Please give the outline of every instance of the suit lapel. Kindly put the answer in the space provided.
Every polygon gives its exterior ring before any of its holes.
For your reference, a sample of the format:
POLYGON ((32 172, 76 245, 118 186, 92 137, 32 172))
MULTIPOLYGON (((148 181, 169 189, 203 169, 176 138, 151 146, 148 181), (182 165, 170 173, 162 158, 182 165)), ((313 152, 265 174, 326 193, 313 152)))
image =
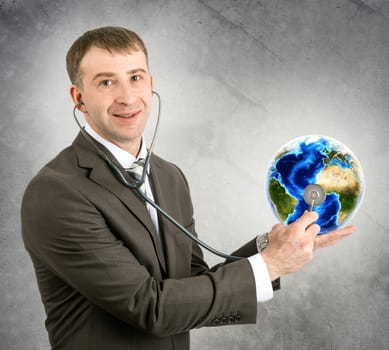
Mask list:
MULTIPOLYGON (((161 243, 151 219, 150 215, 143 200, 138 196, 134 190, 130 190, 117 179, 108 164, 94 151, 92 147, 80 133, 73 144, 75 148, 78 158, 80 167, 92 168, 89 177, 90 179, 104 188, 120 199, 122 202, 128 209, 143 225, 149 234, 151 238, 162 269, 166 272, 166 266, 161 243)), ((111 158, 114 159, 108 150, 104 148, 104 153, 111 158)))

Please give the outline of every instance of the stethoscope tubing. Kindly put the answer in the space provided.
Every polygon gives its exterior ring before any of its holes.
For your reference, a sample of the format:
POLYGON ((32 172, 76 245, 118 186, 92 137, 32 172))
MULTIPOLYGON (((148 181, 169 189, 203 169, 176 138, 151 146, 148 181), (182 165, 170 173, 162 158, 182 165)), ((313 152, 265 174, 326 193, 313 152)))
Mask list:
POLYGON ((168 213, 157 204, 150 198, 140 189, 143 184, 145 180, 145 169, 147 169, 148 159, 146 160, 141 180, 136 182, 138 184, 131 184, 125 177, 118 167, 112 162, 108 163, 120 182, 126 187, 136 191, 136 192, 144 201, 148 203, 153 207, 164 217, 184 233, 185 235, 205 249, 214 254, 220 257, 226 259, 235 261, 243 258, 226 254, 217 250, 201 240, 197 237, 185 227, 182 225, 168 213))
POLYGON ((134 180, 134 184, 130 183, 124 175, 122 170, 99 148, 90 135, 86 132, 84 127, 80 123, 76 115, 76 109, 83 103, 81 102, 73 107, 73 115, 76 122, 80 129, 81 133, 89 143, 91 143, 98 153, 108 164, 119 181, 128 188, 135 191, 144 201, 150 204, 153 208, 181 231, 188 237, 209 252, 227 260, 236 261, 243 258, 226 254, 217 250, 201 240, 175 219, 144 193, 140 188, 144 183, 146 178, 146 174, 149 164, 151 155, 159 125, 161 110, 161 100, 160 96, 157 92, 153 91, 153 94, 157 96, 158 100, 158 111, 156 124, 152 138, 152 140, 144 163, 140 180, 134 180))

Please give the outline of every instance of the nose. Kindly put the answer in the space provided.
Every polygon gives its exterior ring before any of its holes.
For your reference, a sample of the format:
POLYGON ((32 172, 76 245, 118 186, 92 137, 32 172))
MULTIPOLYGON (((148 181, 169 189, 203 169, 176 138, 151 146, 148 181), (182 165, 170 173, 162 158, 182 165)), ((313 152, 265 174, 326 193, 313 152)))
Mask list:
POLYGON ((118 85, 116 90, 115 93, 115 102, 122 105, 130 105, 135 102, 136 98, 135 90, 128 85, 128 84, 123 83, 119 85, 118 85))

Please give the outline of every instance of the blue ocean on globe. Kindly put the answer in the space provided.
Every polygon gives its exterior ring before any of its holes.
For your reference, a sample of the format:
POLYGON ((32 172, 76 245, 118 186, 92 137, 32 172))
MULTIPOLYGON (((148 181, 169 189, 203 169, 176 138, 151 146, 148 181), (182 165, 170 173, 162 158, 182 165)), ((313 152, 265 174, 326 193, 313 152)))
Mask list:
POLYGON ((321 186, 325 192, 325 199, 323 203, 312 208, 320 215, 317 223, 321 228, 320 233, 323 234, 338 228, 346 224, 356 212, 360 205, 364 191, 364 180, 361 165, 353 153, 345 145, 333 138, 317 135, 310 135, 295 139, 285 145, 272 161, 267 174, 265 187, 268 199, 275 214, 283 223, 290 224, 299 218, 309 206, 304 199, 304 190, 309 185, 316 184, 321 186))

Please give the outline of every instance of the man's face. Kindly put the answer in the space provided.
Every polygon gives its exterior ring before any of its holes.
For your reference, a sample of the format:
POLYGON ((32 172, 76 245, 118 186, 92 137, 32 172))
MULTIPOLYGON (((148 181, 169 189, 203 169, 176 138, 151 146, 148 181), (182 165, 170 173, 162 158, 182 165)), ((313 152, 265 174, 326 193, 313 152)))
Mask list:
POLYGON ((142 135, 151 109, 152 89, 152 78, 149 72, 145 55, 142 51, 127 53, 110 52, 93 46, 85 55, 81 61, 80 68, 82 83, 81 89, 72 84, 71 93, 74 102, 78 103, 80 99, 85 103, 80 109, 85 113, 85 117, 91 127, 101 136, 136 156, 139 150, 142 135))

